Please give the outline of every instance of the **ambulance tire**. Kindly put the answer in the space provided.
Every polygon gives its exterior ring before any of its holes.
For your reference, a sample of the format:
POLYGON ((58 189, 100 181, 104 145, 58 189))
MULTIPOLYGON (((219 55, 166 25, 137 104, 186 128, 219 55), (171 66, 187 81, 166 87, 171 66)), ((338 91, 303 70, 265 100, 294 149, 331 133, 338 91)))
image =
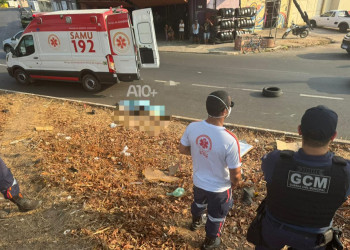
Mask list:
POLYGON ((100 90, 102 86, 96 77, 90 74, 87 74, 83 76, 82 81, 82 85, 85 90, 89 92, 96 92, 100 90))
POLYGON ((22 85, 28 85, 32 82, 31 81, 27 73, 22 69, 16 69, 14 73, 14 76, 17 82, 18 83, 22 85))

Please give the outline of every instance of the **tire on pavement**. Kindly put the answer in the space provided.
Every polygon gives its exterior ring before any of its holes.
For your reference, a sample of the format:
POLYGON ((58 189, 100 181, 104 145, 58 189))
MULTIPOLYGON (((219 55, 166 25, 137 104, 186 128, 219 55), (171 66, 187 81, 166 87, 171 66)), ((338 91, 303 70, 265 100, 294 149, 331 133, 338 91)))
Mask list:
POLYGON ((282 95, 283 93, 281 89, 277 87, 264 87, 262 91, 262 95, 266 97, 278 97, 282 95))
POLYGON ((316 28, 317 26, 316 21, 314 20, 310 20, 310 24, 311 28, 316 28))
POLYGON ((31 82, 29 77, 27 73, 22 69, 16 69, 14 72, 14 76, 17 82, 18 83, 22 85, 29 85, 30 83, 31 82))
POLYGON ((349 28, 349 25, 346 23, 341 23, 339 26, 339 31, 342 33, 346 33, 348 28, 349 28))
POLYGON ((346 50, 349 55, 350 55, 350 49, 348 49, 346 50))
POLYGON ((100 90, 102 86, 101 84, 96 77, 91 74, 87 74, 83 76, 82 81, 82 85, 85 90, 89 92, 96 92, 100 90))

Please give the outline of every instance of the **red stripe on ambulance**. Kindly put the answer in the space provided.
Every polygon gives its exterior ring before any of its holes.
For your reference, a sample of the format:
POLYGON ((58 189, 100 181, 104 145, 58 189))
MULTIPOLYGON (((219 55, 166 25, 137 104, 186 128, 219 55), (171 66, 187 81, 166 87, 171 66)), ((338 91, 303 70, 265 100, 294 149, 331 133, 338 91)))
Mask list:
POLYGON ((31 78, 36 79, 40 79, 55 80, 72 81, 79 81, 79 78, 77 77, 66 77, 52 76, 36 75, 30 75, 31 78))

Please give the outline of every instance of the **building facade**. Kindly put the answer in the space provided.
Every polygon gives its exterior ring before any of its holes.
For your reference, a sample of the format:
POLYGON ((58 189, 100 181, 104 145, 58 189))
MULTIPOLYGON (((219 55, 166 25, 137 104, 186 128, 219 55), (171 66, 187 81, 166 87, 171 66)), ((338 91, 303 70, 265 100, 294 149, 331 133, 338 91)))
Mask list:
POLYGON ((8 1, 8 5, 9 7, 13 7, 17 8, 18 6, 23 7, 29 7, 28 2, 27 0, 8 0, 7 3, 8 1))
POLYGON ((70 10, 77 9, 77 5, 76 0, 28 0, 28 4, 32 9, 33 10, 39 12, 46 12, 62 10, 70 10))
MULTIPOLYGON (((125 0, 77 0, 77 4, 79 5, 81 9, 94 9, 115 7, 122 6, 130 11, 135 9, 151 7, 153 12, 155 29, 156 29, 157 39, 165 39, 165 33, 164 29, 165 25, 171 26, 174 30, 177 37, 179 23, 182 18, 185 23, 185 34, 189 33, 190 22, 189 15, 191 12, 189 9, 189 0, 125 0)), ((206 9, 206 0, 205 0, 201 8, 206 9)))
MULTIPOLYGON (((91 9, 106 8, 122 6, 130 10, 149 7, 153 8, 154 19, 157 36, 164 36, 164 27, 166 24, 172 26, 176 34, 178 30, 178 25, 181 18, 185 23, 185 34, 191 34, 191 24, 197 19, 201 25, 210 12, 212 14, 221 8, 255 7, 258 11, 255 19, 256 29, 260 29, 274 27, 276 21, 279 28, 289 26, 292 21, 299 24, 304 23, 292 0, 146 0, 76 0, 78 6, 82 9, 91 9), (268 20, 272 15, 277 21, 268 20)), ((297 0, 302 10, 307 12, 310 18, 332 9, 337 9, 350 10, 350 0, 297 0)), ((52 0, 52 2, 73 2, 73 0, 62 1, 56 0, 52 0)))
MULTIPOLYGON (((311 18, 316 15, 319 15, 327 11, 332 10, 350 10, 350 0, 297 0, 302 10, 307 12, 310 19, 311 18)), ((304 22, 301 17, 292 0, 280 0, 280 6, 278 20, 278 27, 286 27, 290 25, 293 20, 296 24, 301 24, 304 22)), ((258 12, 256 18, 256 28, 261 29, 266 27, 266 18, 268 10, 266 7, 269 3, 274 2, 274 0, 241 0, 241 6, 244 7, 253 6, 257 8, 258 12)))
MULTIPOLYGON (((241 7, 254 7, 257 9, 256 22, 256 29, 261 29, 270 27, 272 23, 268 19, 270 12, 277 11, 278 9, 277 16, 278 14, 277 23, 278 27, 288 27, 292 21, 299 24, 304 23, 299 13, 292 0, 190 0, 189 3, 191 12, 191 20, 197 19, 201 20, 203 15, 202 12, 205 12, 205 9, 236 8, 241 4, 241 7)), ((350 0, 297 0, 302 10, 307 12, 310 18, 316 15, 319 15, 330 10, 350 10, 350 0)))
POLYGON ((77 9, 77 5, 76 0, 63 0, 65 1, 59 0, 51 0, 52 5, 52 9, 55 11, 64 10, 73 10, 77 9))

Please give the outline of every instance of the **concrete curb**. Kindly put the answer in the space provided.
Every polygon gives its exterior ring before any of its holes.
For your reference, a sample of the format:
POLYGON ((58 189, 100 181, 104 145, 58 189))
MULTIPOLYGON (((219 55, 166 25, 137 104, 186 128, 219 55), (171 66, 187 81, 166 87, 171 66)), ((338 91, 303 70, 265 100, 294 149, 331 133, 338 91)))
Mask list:
POLYGON ((182 51, 166 50, 159 50, 159 52, 166 53, 179 53, 196 54, 202 54, 219 55, 238 55, 242 53, 238 52, 230 52, 214 51, 182 51))
POLYGON ((236 51, 230 52, 214 51, 209 51, 208 54, 219 55, 239 55, 243 53, 236 51))
MULTIPOLYGON (((36 96, 48 99, 52 99, 56 100, 65 101, 73 103, 78 103, 91 105, 91 106, 107 108, 112 109, 116 108, 116 106, 97 103, 77 100, 57 97, 55 97, 44 95, 40 95, 36 94, 17 91, 10 90, 0 89, 0 92, 11 93, 26 95, 32 96, 36 96)), ((276 134, 294 137, 301 137, 296 133, 285 131, 277 130, 262 128, 251 126, 241 125, 229 123, 224 123, 225 126, 231 128, 239 128, 251 130, 259 132, 268 132, 276 134)), ((200 121, 202 119, 198 119, 181 116, 171 116, 173 119, 181 121, 188 122, 200 121)), ((340 144, 346 145, 350 145, 350 140, 345 140, 337 139, 333 142, 340 144)))
POLYGON ((51 96, 43 95, 36 94, 23 92, 17 91, 12 90, 0 89, 0 92, 11 93, 27 95, 32 96, 36 96, 44 98, 57 100, 70 102, 74 103, 89 104, 89 105, 102 107, 109 108, 114 108, 117 106, 102 104, 92 102, 77 100, 65 98, 55 97, 51 96))
MULTIPOLYGON (((224 123, 225 126, 231 128, 237 128, 246 129, 258 132, 268 132, 276 134, 288 136, 293 137, 301 138, 298 133, 290 132, 286 131, 269 129, 256 127, 252 126, 241 125, 229 123, 224 123)), ((176 119, 176 120, 188 122, 200 121, 202 119, 196 119, 187 117, 179 116, 172 116, 172 118, 176 119)), ((350 141, 348 140, 336 139, 335 138, 334 143, 345 145, 350 145, 350 141)))

